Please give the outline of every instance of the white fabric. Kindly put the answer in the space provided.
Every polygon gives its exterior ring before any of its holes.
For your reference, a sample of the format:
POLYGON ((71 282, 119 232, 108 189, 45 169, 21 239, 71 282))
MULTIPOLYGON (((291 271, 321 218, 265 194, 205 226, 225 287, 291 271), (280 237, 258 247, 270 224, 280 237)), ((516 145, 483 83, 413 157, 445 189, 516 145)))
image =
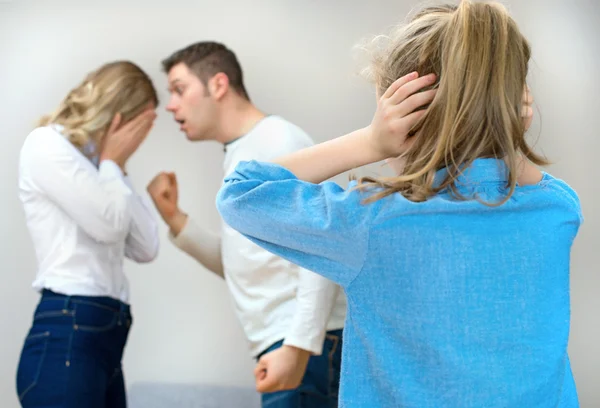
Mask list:
MULTIPOLYGON (((343 328, 346 310, 346 299, 342 290, 334 283, 314 273, 299 267, 260 248, 224 223, 220 235, 204 230, 189 217, 187 223, 178 236, 170 238, 177 246, 195 258, 207 268, 220 275, 224 275, 234 300, 237 314, 249 341, 251 354, 256 356, 277 341, 284 340, 284 344, 295 346, 317 355, 321 354, 326 331, 343 328), (218 269, 218 260, 214 258, 221 255, 222 270, 218 269)), ((269 116, 259 122, 250 132, 226 146, 224 166, 224 177, 232 172, 239 161, 249 160, 267 161, 312 145, 312 139, 297 126, 277 116, 269 116)))
POLYGON ((129 285, 123 270, 124 256, 138 262, 149 262, 157 256, 159 244, 157 224, 148 202, 137 195, 128 179, 114 162, 102 161, 98 168, 63 136, 59 126, 37 127, 28 135, 20 152, 19 171, 19 197, 23 205, 26 221, 34 246, 39 267, 32 287, 38 291, 44 288, 68 295, 107 296, 129 303, 129 285))

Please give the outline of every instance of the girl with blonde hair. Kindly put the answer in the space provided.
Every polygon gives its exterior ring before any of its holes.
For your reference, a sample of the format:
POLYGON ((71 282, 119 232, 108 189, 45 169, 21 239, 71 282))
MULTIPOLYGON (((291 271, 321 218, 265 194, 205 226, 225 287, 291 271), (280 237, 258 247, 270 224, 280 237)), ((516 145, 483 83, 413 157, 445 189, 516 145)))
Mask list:
POLYGON ((339 405, 344 407, 465 408, 538 408, 579 406, 567 350, 570 317, 569 280, 570 248, 583 218, 577 194, 563 181, 535 168, 547 162, 533 151, 524 137, 532 115, 526 80, 531 47, 501 4, 463 1, 458 5, 426 7, 387 38, 387 47, 375 49, 369 73, 377 85, 378 107, 370 126, 270 162, 241 162, 220 190, 216 203, 224 221, 259 245, 344 287, 348 299, 339 405), (352 182, 347 190, 327 180, 353 168, 389 159, 399 174, 393 177, 367 178, 352 182))
POLYGON ((90 74, 65 97, 56 111, 40 120, 39 124, 26 138, 19 157, 19 193, 38 262, 37 274, 32 287, 42 294, 21 352, 16 381, 18 395, 22 407, 56 407, 117 408, 127 406, 121 360, 132 320, 129 302, 129 287, 122 265, 125 257, 139 263, 153 261, 158 250, 157 224, 148 204, 137 194, 126 174, 127 161, 147 136, 153 124, 158 98, 150 78, 136 65, 127 61, 118 61, 104 65, 90 74))

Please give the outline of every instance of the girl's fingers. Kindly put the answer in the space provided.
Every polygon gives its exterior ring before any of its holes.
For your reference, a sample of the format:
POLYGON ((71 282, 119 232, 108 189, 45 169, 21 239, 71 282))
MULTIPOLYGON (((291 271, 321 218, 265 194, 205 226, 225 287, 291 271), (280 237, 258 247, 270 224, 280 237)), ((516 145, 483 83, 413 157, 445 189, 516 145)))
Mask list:
POLYGON ((424 76, 407 82, 401 86, 388 98, 388 102, 393 105, 398 105, 410 96, 420 90, 424 88, 433 84, 436 78, 435 74, 431 74, 424 76))
POLYGON ((388 99, 401 87, 410 81, 418 77, 418 73, 416 72, 412 72, 398 79, 391 84, 386 91, 382 97, 383 100, 388 99))
POLYGON ((426 105, 430 104, 433 100, 437 92, 438 91, 435 89, 417 93, 410 96, 398 105, 398 117, 404 117, 408 115, 418 109, 426 105))

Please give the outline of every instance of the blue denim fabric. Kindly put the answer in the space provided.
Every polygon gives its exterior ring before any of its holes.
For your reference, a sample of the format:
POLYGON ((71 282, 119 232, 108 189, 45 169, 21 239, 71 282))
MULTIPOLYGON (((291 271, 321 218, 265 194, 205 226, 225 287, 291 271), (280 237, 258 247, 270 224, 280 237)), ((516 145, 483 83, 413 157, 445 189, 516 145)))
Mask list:
MULTIPOLYGON (((397 193, 370 204, 363 203, 370 193, 355 189, 356 181, 346 189, 331 181, 315 184, 299 180, 292 172, 274 163, 252 161, 239 163, 235 172, 228 176, 217 197, 217 207, 225 222, 260 246, 281 257, 342 285, 348 298, 340 389, 340 407, 393 408, 575 408, 579 405, 568 354, 570 319, 570 249, 583 219, 578 196, 567 183, 546 173, 538 184, 518 186, 511 197, 500 206, 486 206, 480 200, 493 204, 506 198, 508 173, 503 160, 477 158, 457 179, 457 190, 469 200, 460 200, 447 189, 423 202, 414 202, 397 193)), ((444 177, 445 169, 439 171, 435 182, 444 177)))
POLYGON ((132 320, 129 306, 111 298, 101 297, 65 296, 45 290, 35 312, 32 326, 24 342, 17 372, 16 385, 22 408, 126 408, 126 394, 121 361, 132 320))
MULTIPOLYGON (((338 408, 338 394, 340 377, 342 346, 342 330, 328 331, 325 339, 322 354, 318 356, 311 356, 309 360, 305 374, 299 387, 293 390, 262 394, 262 408, 338 408)), ((270 347, 257 358, 280 347, 284 341, 279 341, 270 347)))

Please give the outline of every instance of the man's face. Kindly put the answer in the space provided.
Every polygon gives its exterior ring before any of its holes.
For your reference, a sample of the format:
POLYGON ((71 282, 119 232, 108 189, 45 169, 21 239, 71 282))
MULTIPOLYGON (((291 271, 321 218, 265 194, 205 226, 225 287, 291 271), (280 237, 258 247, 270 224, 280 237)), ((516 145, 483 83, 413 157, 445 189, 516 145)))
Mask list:
POLYGON ((180 128, 186 135, 189 140, 205 140, 213 138, 216 121, 216 104, 209 93, 207 88, 197 76, 183 63, 179 63, 172 67, 168 73, 168 77, 170 97, 166 110, 174 114, 174 119, 180 124, 180 128))

